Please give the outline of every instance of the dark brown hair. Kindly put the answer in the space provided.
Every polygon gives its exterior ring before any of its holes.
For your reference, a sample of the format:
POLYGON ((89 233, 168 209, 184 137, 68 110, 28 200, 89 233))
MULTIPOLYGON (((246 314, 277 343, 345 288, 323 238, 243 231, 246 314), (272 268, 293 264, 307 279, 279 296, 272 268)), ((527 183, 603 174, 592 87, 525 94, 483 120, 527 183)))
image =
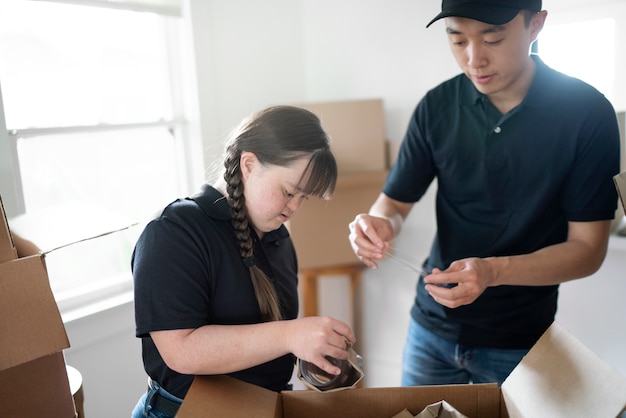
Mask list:
POLYGON ((242 122, 232 135, 226 147, 224 162, 224 177, 227 187, 227 197, 231 210, 232 223, 238 240, 242 260, 250 270, 251 278, 262 315, 265 321, 280 320, 282 316, 276 291, 270 279, 255 263, 251 231, 245 204, 240 163, 240 157, 243 152, 253 152, 263 165, 288 166, 296 160, 307 157, 309 161, 298 185, 299 190, 308 195, 329 199, 333 194, 337 178, 337 168, 336 161, 330 149, 329 139, 316 115, 306 109, 290 106, 274 106, 253 114, 242 122))

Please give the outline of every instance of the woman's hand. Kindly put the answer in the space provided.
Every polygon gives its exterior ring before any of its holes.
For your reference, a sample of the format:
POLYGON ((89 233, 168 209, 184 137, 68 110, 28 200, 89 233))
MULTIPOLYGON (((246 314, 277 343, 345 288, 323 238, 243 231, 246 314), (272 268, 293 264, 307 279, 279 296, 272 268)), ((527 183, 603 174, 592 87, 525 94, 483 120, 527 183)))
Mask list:
POLYGON ((324 358, 328 356, 346 360, 349 356, 347 349, 356 339, 350 327, 343 322, 329 317, 316 316, 287 320, 241 325, 208 325, 195 329, 189 329, 154 331, 150 334, 168 367, 182 374, 220 374, 236 372, 267 362, 289 353, 314 364, 331 374, 340 374, 340 369, 324 358))
POLYGON ((312 363, 328 373, 337 375, 342 371, 325 358, 327 356, 345 360, 349 358, 348 348, 357 341, 350 327, 343 322, 329 317, 315 316, 301 318, 285 322, 290 322, 286 333, 289 351, 299 358, 312 363))

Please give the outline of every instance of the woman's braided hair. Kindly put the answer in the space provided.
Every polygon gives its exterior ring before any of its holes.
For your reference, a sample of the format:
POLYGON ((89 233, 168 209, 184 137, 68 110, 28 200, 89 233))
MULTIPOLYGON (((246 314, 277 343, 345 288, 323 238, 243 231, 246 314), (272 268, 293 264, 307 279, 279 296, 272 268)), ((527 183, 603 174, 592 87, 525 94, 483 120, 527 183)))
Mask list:
POLYGON ((327 199, 333 194, 337 178, 337 167, 335 159, 330 149, 329 139, 322 127, 319 118, 308 110, 291 106, 274 106, 254 114, 243 121, 233 134, 226 148, 224 163, 224 179, 226 183, 227 199, 230 206, 231 220, 239 244, 240 254, 243 262, 249 268, 252 282, 263 319, 269 321, 282 319, 279 300, 272 281, 256 264, 250 225, 245 204, 244 191, 240 163, 240 157, 243 152, 253 152, 261 164, 266 165, 287 166, 296 160, 307 157, 309 161, 298 186, 305 194, 327 199))

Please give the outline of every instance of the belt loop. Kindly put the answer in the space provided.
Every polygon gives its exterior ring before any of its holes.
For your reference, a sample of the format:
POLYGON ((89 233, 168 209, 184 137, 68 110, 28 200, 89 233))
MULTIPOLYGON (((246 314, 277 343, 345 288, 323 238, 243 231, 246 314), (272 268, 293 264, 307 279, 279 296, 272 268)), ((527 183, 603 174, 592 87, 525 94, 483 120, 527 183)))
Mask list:
POLYGON ((149 377, 148 386, 148 393, 146 399, 144 409, 144 413, 145 411, 146 415, 152 410, 152 401, 154 397, 158 392, 158 385, 154 384, 154 383, 149 377))
POLYGON ((146 399, 146 411, 157 411, 169 417, 174 417, 177 413, 180 407, 182 400, 169 393, 156 382, 150 379, 149 380, 149 386, 148 395, 146 399), (176 399, 176 400, 169 399, 170 397, 176 399))

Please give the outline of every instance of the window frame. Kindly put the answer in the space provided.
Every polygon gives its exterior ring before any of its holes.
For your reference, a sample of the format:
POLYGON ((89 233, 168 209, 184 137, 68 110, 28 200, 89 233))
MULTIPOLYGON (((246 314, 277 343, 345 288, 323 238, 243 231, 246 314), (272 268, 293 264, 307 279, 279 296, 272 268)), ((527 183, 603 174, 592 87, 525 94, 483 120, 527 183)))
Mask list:
MULTIPOLYGON (((185 24, 184 20, 172 21, 172 19, 181 19, 179 0, 126 0, 114 3, 104 0, 43 0, 49 2, 68 3, 78 7, 91 6, 128 10, 134 12, 152 12, 164 17, 164 48, 167 56, 172 114, 171 118, 148 122, 100 124, 96 125, 51 127, 9 130, 6 125, 2 84, 0 79, 0 174, 0 188, 3 192, 2 202, 9 219, 26 213, 25 200, 18 151, 18 141, 23 138, 36 136, 42 138, 57 134, 100 133, 122 130, 160 127, 168 129, 173 135, 176 150, 175 163, 179 170, 178 188, 184 193, 189 194, 203 182, 203 155, 201 151, 202 142, 199 133, 199 126, 191 115, 197 114, 198 99, 194 89, 195 79, 192 60, 185 57, 183 41, 186 34, 175 28, 177 24, 185 24)), ((110 286, 96 285, 90 292, 63 292, 64 295, 55 295, 64 321, 67 322, 132 301, 132 276, 129 271, 121 277, 112 278, 110 286)))

